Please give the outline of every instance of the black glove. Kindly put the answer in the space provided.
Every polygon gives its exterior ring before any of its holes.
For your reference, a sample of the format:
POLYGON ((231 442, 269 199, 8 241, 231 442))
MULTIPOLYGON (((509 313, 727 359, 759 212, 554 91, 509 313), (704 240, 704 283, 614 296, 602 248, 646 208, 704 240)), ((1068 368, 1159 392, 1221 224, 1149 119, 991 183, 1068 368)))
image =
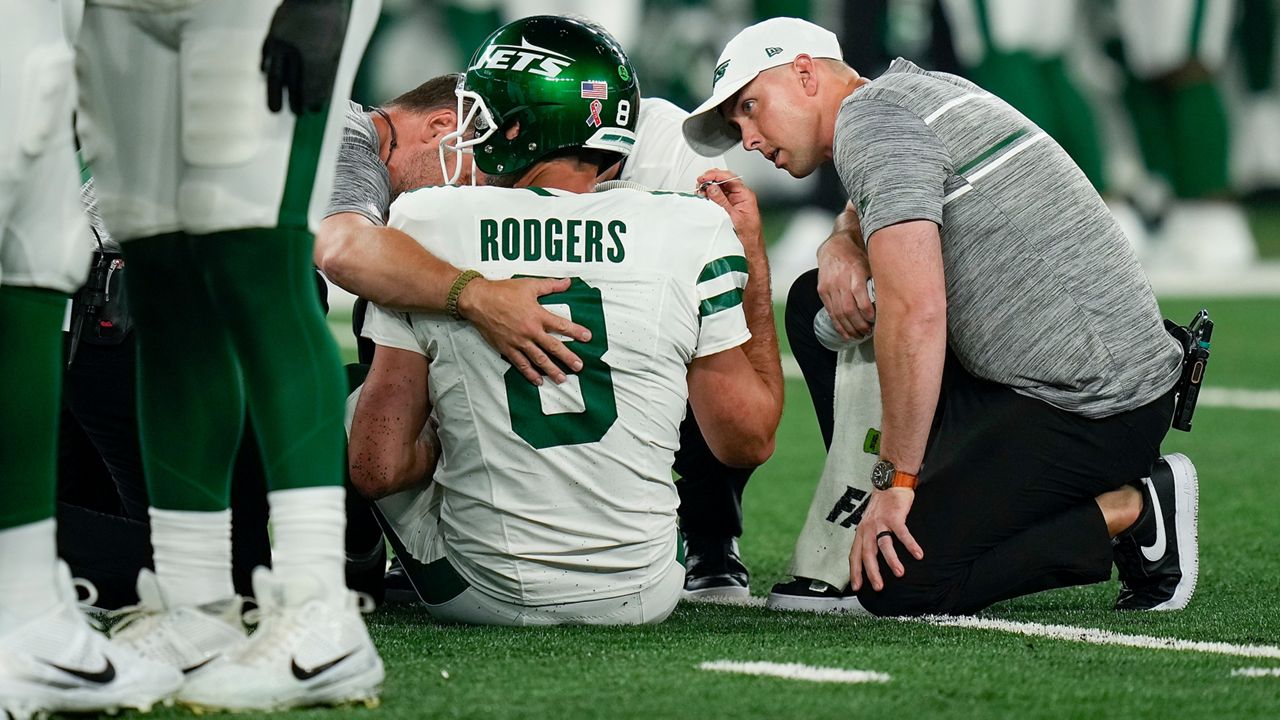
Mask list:
POLYGON ((290 109, 297 115, 322 110, 331 96, 347 26, 350 0, 283 0, 275 13, 263 47, 261 69, 266 73, 268 86, 267 103, 272 112, 281 111, 284 89, 288 89, 290 109))

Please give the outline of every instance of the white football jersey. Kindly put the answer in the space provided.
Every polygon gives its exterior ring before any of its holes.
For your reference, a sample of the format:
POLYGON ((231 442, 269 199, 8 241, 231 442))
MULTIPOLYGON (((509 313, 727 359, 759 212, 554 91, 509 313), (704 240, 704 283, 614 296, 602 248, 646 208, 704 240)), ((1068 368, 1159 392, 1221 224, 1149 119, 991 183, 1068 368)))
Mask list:
POLYGON ((617 179, 636 183, 647 188, 691 193, 696 190, 697 178, 711 168, 728 168, 724 156, 705 157, 695 152, 683 136, 682 125, 689 113, 663 98, 645 97, 641 99, 636 131, 636 144, 625 161, 617 179))
MULTIPOLYGON (((738 346, 750 338, 741 301, 747 277, 745 256, 727 214, 712 202, 695 196, 624 189, 585 194, 533 188, 430 187, 403 194, 392 206, 389 225, 406 231, 441 259, 496 279, 521 275, 572 278, 570 290, 541 298, 545 306, 592 330, 591 342, 567 342, 585 365, 563 385, 532 386, 480 337, 472 325, 436 314, 401 314, 372 306, 363 333, 378 344, 421 353, 429 359, 429 392, 444 452, 434 478, 442 492, 438 530, 447 556, 470 583, 502 600, 531 605, 605 599, 639 591, 661 576, 675 559, 677 493, 670 473, 687 402, 687 366, 693 359, 738 346)), ((421 537, 426 515, 417 511, 391 520, 403 538, 421 537)))

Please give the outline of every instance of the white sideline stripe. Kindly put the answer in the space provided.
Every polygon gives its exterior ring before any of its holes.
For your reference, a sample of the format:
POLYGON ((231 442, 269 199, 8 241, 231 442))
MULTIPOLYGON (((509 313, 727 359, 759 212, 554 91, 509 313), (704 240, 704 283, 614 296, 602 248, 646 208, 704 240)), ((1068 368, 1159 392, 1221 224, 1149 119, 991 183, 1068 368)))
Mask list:
MULTIPOLYGON (((1202 389, 1198 402, 1199 406, 1257 410, 1273 410, 1280 411, 1280 391, 1256 389, 1207 387, 1202 389)), ((802 381, 803 376, 798 363, 792 355, 786 353, 780 357, 784 378, 802 381)))
POLYGON ((1267 668, 1249 667, 1247 668, 1240 668, 1236 669, 1231 672, 1231 677, 1246 677, 1251 678, 1274 677, 1280 677, 1280 668, 1267 668))
POLYGON ((795 663, 747 662, 722 660, 711 662, 704 662, 699 665, 699 670, 774 677, 786 679, 814 682, 845 683, 888 683, 892 678, 888 674, 871 671, 818 667, 795 663))
POLYGON ((1272 390, 1261 390, 1237 388, 1225 388, 1207 387, 1202 389, 1198 402, 1207 406, 1220 407, 1230 407, 1246 409, 1275 410, 1280 410, 1280 391, 1272 390))
POLYGON ((928 616, 920 620, 934 626, 992 630, 1023 635, 1099 645, 1109 645, 1148 649, 1169 650, 1244 657, 1280 659, 1280 647, 1263 645, 1241 645, 1221 642, 1192 641, 1175 638, 1124 634, 1100 629, 967 617, 945 616, 928 616))

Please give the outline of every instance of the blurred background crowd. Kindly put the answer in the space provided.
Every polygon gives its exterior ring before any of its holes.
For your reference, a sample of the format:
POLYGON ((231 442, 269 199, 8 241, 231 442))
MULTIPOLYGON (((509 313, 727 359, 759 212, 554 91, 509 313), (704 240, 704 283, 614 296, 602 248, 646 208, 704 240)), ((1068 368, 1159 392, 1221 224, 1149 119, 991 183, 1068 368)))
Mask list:
MULTIPOLYGON (((1241 271, 1280 256, 1280 59, 1276 41, 1280 20, 1280 0, 384 0, 383 12, 354 91, 354 99, 371 107, 437 74, 464 69, 472 49, 497 25, 526 15, 572 13, 588 17, 607 27, 627 50, 639 72, 643 95, 665 98, 690 110, 707 94, 718 51, 741 27, 770 16, 800 16, 836 31, 849 64, 872 79, 899 55, 925 67, 964 75, 1012 104, 1061 143, 1102 193, 1149 269, 1155 273, 1185 270, 1241 271)), ((777 172, 762 159, 737 150, 727 157, 731 167, 749 180, 767 209, 776 287, 785 290, 794 275, 813 266, 813 250, 825 237, 845 198, 837 178, 829 172, 799 181, 777 172)))

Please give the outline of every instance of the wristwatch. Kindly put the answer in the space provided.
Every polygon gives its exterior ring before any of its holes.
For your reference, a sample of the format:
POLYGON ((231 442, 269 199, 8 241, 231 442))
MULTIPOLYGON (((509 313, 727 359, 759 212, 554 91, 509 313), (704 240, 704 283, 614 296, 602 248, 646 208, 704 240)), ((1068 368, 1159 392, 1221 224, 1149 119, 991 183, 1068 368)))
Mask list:
POLYGON ((901 487, 915 490, 918 482, 918 475, 897 470, 891 461, 881 459, 872 467, 871 481, 874 488, 879 490, 901 487))

